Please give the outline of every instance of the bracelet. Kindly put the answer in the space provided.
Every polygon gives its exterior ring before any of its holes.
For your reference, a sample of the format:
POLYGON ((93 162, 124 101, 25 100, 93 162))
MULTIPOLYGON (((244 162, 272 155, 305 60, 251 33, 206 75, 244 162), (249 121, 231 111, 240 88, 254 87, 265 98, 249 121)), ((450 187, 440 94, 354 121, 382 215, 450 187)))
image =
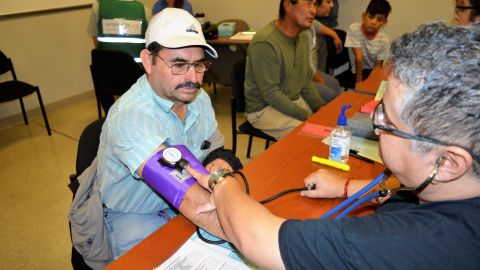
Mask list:
POLYGON ((344 192, 342 197, 345 199, 349 198, 348 197, 348 188, 349 184, 352 179, 350 176, 345 183, 344 188, 344 192))

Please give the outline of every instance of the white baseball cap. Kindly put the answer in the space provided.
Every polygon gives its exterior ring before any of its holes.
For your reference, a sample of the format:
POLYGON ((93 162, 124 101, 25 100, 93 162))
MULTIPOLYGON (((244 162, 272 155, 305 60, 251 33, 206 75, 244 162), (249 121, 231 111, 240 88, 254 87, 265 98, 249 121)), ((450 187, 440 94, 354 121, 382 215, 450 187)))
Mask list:
POLYGON ((218 57, 216 50, 205 41, 200 23, 189 13, 183 9, 175 8, 166 8, 158 13, 149 21, 145 36, 146 44, 146 48, 151 43, 155 41, 164 47, 173 49, 190 46, 202 46, 208 54, 214 58, 218 57))

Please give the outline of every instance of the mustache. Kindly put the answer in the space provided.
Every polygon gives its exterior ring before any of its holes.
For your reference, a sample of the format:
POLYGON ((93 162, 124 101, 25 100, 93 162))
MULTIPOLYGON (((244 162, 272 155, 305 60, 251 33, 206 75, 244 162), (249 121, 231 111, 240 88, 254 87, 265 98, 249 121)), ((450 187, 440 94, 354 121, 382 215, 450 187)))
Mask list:
POLYGON ((202 86, 198 83, 193 82, 189 81, 186 81, 186 82, 179 84, 175 87, 175 91, 176 90, 180 88, 191 88, 200 89, 200 86, 202 86))

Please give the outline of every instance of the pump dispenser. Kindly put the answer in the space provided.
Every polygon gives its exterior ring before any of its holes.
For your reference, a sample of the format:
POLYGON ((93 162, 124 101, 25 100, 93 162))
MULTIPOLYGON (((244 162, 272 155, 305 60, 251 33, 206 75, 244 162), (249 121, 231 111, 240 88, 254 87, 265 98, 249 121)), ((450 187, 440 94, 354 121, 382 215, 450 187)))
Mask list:
POLYGON ((341 112, 338 118, 337 127, 332 131, 331 136, 330 146, 329 159, 339 162, 343 163, 347 163, 349 157, 350 143, 351 135, 351 131, 347 124, 347 119, 345 115, 345 111, 349 108, 351 108, 351 105, 345 105, 341 107, 341 112))

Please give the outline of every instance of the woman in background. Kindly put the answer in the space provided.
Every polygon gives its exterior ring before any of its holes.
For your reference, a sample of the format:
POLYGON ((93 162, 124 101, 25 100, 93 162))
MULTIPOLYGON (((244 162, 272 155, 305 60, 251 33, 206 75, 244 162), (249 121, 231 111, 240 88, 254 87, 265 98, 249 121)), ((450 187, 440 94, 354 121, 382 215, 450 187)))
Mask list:
POLYGON ((183 9, 187 11, 191 14, 193 15, 193 12, 191 4, 186 0, 158 0, 155 4, 152 11, 152 15, 154 15, 163 10, 164 8, 169 7, 179 8, 183 9))

